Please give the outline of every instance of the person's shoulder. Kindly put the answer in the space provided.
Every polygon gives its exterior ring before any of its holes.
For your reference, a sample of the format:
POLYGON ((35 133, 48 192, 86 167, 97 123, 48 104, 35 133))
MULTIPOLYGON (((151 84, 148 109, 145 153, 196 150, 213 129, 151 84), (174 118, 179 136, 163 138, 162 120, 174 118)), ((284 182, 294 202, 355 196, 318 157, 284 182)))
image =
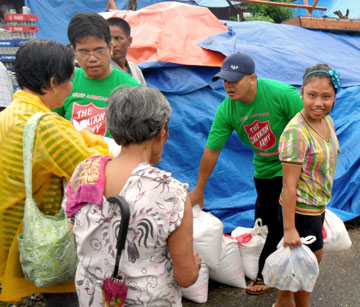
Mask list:
POLYGON ((284 131, 297 131, 299 135, 308 135, 309 133, 308 124, 301 114, 301 112, 299 112, 289 121, 284 131))
POLYGON ((113 70, 110 75, 109 77, 111 77, 118 85, 133 86, 139 86, 140 84, 140 83, 123 71, 121 71, 115 68, 113 68, 113 70))
POLYGON ((225 107, 232 103, 232 100, 228 97, 230 96, 226 96, 219 106, 220 107, 225 107))
POLYGON ((125 72, 123 71, 121 71, 115 68, 113 68, 113 70, 111 74, 109 74, 113 76, 112 77, 120 81, 121 81, 122 84, 136 85, 140 85, 140 83, 125 72))
POLYGON ((80 68, 75 68, 74 71, 74 75, 72 81, 73 85, 77 83, 80 80, 85 77, 85 73, 83 69, 79 67, 80 68))
POLYGON ((41 121, 40 121, 38 126, 42 127, 46 129, 49 129, 50 126, 55 126, 67 128, 70 127, 72 128, 73 127, 70 121, 69 121, 63 117, 58 114, 54 112, 48 114, 47 115, 42 117, 41 121))
POLYGON ((142 163, 134 170, 133 174, 149 180, 153 180, 159 183, 160 184, 166 184, 170 186, 188 189, 188 184, 182 182, 176 179, 172 176, 172 173, 158 168, 154 166, 152 166, 147 163, 142 163))
POLYGON ((284 82, 272 79, 262 78, 258 78, 258 85, 266 87, 273 88, 279 90, 296 90, 296 88, 295 87, 284 82))

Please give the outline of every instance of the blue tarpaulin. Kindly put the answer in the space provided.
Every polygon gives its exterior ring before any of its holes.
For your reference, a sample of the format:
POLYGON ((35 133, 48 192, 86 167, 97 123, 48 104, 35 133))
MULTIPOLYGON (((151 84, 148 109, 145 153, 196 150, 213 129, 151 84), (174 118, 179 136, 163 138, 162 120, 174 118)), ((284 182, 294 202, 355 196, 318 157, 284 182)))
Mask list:
MULTIPOLYGON (((341 148, 330 207, 345 221, 360 215, 360 133, 360 77, 358 73, 360 65, 357 60, 360 43, 360 37, 343 34, 332 34, 321 31, 312 31, 293 26, 273 24, 262 22, 249 22, 243 23, 227 22, 232 30, 210 38, 199 45, 212 50, 216 50, 228 55, 236 51, 245 52, 254 58, 257 72, 259 77, 271 78, 293 84, 300 90, 302 75, 306 67, 319 63, 327 63, 340 71, 343 87, 337 96, 335 107, 331 114, 334 121, 341 148)), ((170 138, 165 147, 161 167, 172 172, 175 177, 190 184, 190 190, 195 186, 199 164, 208 133, 217 108, 226 95, 219 82, 215 83, 210 82, 211 75, 218 71, 218 68, 183 66, 162 68, 146 68, 145 73, 147 81, 150 86, 161 88, 171 103, 173 111, 170 123, 170 138)), ((216 167, 208 183, 205 194, 205 208, 223 220, 225 233, 240 225, 251 227, 254 219, 253 211, 256 195, 253 179, 252 153, 238 138, 235 133, 230 138, 221 153, 216 167)))

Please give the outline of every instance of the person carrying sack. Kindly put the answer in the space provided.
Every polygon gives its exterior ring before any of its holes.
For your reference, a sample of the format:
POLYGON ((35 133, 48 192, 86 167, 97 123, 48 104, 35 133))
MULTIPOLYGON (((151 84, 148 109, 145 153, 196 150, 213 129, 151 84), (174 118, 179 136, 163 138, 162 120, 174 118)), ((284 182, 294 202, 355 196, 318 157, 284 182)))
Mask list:
MULTIPOLYGON (((0 264, 0 282, 2 286, 0 301, 19 301, 21 298, 37 292, 43 293, 47 306, 77 306, 77 300, 73 281, 47 287, 39 288, 25 278, 20 265, 17 235, 21 233, 23 229, 22 221, 24 212, 25 192, 23 154, 23 134, 25 125, 29 118, 36 113, 51 113, 51 109, 62 106, 64 100, 72 91, 73 61, 74 57, 72 52, 65 46, 57 42, 45 40, 31 40, 20 47, 16 54, 15 67, 16 79, 21 89, 15 93, 14 99, 8 107, 0 113, 0 264)), ((59 212, 63 194, 63 178, 68 180, 76 167, 81 161, 94 154, 109 154, 108 148, 101 136, 96 136, 86 131, 77 132, 70 122, 55 114, 50 114, 41 118, 36 129, 32 167, 32 195, 42 212, 47 215, 53 215, 59 212)))

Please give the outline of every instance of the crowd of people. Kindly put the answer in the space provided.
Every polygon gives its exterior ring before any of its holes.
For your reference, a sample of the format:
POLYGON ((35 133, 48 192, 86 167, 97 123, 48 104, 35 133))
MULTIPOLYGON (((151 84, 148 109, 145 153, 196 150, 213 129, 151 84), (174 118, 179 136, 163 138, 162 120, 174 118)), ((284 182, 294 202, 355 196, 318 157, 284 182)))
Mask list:
MULTIPOLYGON (((159 306, 181 306, 181 287, 188 287, 197 280, 201 262, 199 254, 193 250, 192 205, 204 206, 204 193, 207 182, 230 135, 235 131, 241 140, 253 150, 254 176, 257 198, 255 206, 255 218, 261 218, 269 232, 259 260, 257 277, 247 286, 246 293, 253 295, 265 294, 270 288, 263 281, 262 271, 266 258, 275 251, 280 240, 284 236, 284 246, 295 248, 301 244, 300 238, 313 234, 317 239, 310 247, 320 263, 323 248, 322 231, 326 206, 330 200, 339 147, 330 113, 334 105, 336 93, 340 87, 339 74, 326 64, 318 64, 307 69, 304 74, 301 95, 293 86, 273 80, 257 77, 254 62, 250 56, 242 53, 234 53, 224 60, 220 72, 213 77, 213 82, 221 77, 227 96, 217 109, 200 163, 196 187, 188 193, 188 185, 177 180, 169 173, 156 167, 161 160, 164 145, 168 139, 171 108, 167 100, 159 90, 148 88, 140 69, 126 59, 127 51, 132 42, 131 29, 125 20, 115 17, 107 20, 95 13, 77 13, 67 26, 70 48, 54 41, 32 40, 21 46, 16 55, 15 67, 16 79, 21 89, 13 95, 13 101, 0 114, 0 201, 0 282, 2 286, 0 300, 13 301, 36 292, 42 293, 47 306, 102 306, 102 283, 110 275, 115 262, 116 238, 115 231, 121 222, 120 209, 107 201, 110 196, 120 195, 128 202, 131 214, 124 255, 119 265, 129 287, 126 304, 130 306, 146 305, 159 306), (63 193, 63 177, 68 181, 66 189, 66 213, 75 236, 79 263, 74 280, 39 289, 22 275, 17 237, 21 233, 25 198, 23 155, 23 133, 26 122, 34 113, 49 113, 41 119, 36 129, 33 166, 33 195, 43 213, 52 215, 59 211, 63 193), (114 158, 103 137, 112 138, 122 149, 114 158)), ((310 306, 310 293, 303 291, 295 293, 280 291, 274 307, 291 306, 310 306)))

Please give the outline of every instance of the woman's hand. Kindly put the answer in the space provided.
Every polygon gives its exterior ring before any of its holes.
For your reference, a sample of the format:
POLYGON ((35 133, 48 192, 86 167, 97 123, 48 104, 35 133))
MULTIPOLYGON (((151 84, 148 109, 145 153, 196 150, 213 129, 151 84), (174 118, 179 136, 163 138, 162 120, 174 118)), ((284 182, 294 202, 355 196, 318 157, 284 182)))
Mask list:
POLYGON ((201 262, 202 260, 198 252, 196 251, 194 251, 194 254, 195 262, 197 266, 198 270, 200 270, 201 266, 201 262))
POLYGON ((291 228, 289 229, 284 231, 284 247, 289 246, 290 248, 294 248, 302 245, 301 239, 297 230, 295 229, 297 228, 291 228))

